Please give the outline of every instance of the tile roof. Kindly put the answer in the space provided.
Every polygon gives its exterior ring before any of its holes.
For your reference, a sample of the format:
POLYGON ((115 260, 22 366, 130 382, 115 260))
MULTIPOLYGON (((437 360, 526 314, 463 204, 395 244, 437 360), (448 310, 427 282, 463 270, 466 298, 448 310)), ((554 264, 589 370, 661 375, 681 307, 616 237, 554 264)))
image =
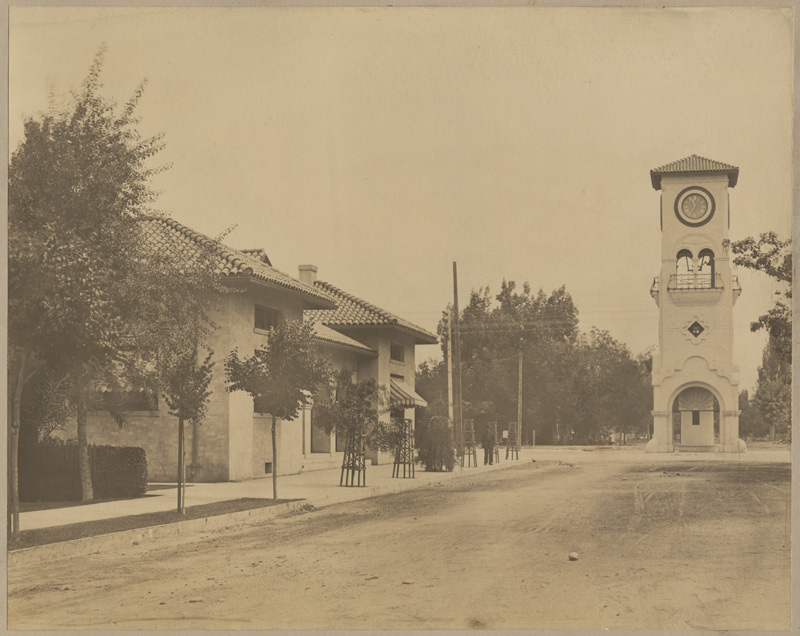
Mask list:
POLYGON ((665 174, 717 173, 724 173, 728 174, 729 182, 729 187, 733 187, 737 184, 739 168, 735 166, 713 160, 693 154, 682 159, 661 166, 650 171, 652 184, 655 190, 659 190, 661 186, 661 176, 665 174))
POLYGON ((271 266, 272 264, 264 248, 252 248, 248 249, 242 249, 238 251, 240 251, 261 261, 271 266))
POLYGON ((331 310, 315 310, 304 312, 310 321, 320 323, 332 328, 349 328, 392 327, 407 331, 415 336, 418 344, 435 344, 438 340, 435 335, 424 329, 375 306, 344 291, 326 282, 320 281, 314 281, 315 287, 334 299, 339 307, 331 310))
POLYGON ((314 339, 325 344, 332 344, 356 350, 363 353, 367 353, 377 357, 378 353, 374 349, 318 322, 314 324, 314 339))
POLYGON ((141 221, 146 238, 157 249, 170 249, 190 261, 199 254, 202 246, 208 246, 215 251, 218 257, 218 271, 224 278, 251 279, 275 287, 284 288, 302 295, 311 306, 319 308, 336 308, 336 302, 326 293, 302 282, 272 267, 262 260, 239 250, 234 249, 191 229, 172 219, 165 217, 149 217, 141 221))

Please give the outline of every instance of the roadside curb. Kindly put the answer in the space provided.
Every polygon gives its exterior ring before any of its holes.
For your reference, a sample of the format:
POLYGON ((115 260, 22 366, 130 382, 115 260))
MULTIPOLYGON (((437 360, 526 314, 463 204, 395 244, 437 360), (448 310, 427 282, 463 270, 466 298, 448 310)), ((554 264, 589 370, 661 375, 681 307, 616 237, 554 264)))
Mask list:
POLYGON ((306 500, 296 500, 277 505, 194 519, 77 539, 16 550, 8 552, 8 567, 31 565, 57 558, 94 554, 109 549, 136 546, 139 542, 225 528, 234 528, 269 519, 284 513, 300 510, 310 502, 306 500))
POLYGON ((434 486, 463 477, 474 476, 522 465, 527 462, 517 460, 492 466, 474 467, 475 473, 468 473, 469 467, 456 471, 439 473, 436 477, 428 481, 418 481, 414 479, 396 479, 393 483, 357 488, 357 496, 345 500, 334 498, 327 499, 323 498, 298 499, 277 505, 134 529, 14 550, 7 552, 9 567, 33 565, 59 558, 90 555, 113 549, 134 547, 140 543, 164 538, 222 529, 232 529, 268 520, 286 513, 298 511, 309 505, 319 508, 366 499, 387 494, 396 494, 429 486, 434 486))

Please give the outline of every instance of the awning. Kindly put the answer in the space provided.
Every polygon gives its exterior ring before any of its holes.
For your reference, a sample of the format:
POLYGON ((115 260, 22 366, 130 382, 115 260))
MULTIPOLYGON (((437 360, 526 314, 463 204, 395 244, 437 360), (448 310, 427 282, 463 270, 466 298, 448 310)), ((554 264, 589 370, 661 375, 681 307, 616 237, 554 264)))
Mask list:
POLYGON ((391 379, 391 407, 412 408, 418 406, 423 407, 427 407, 427 402, 405 383, 395 379, 391 379))

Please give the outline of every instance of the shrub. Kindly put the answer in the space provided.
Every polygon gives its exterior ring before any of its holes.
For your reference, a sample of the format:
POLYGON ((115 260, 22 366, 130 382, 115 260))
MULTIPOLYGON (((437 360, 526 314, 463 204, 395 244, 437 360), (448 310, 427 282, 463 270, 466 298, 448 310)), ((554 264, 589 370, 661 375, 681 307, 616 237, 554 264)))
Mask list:
MULTIPOLYGON (((76 443, 50 439, 46 442, 20 450, 20 501, 76 501, 81 499, 81 491, 78 464, 78 451, 76 443)), ((146 455, 143 448, 135 447, 90 446, 89 450, 92 479, 95 498, 100 499, 135 497, 145 494, 147 479, 146 455)))
POLYGON ((455 453, 449 421, 443 417, 433 417, 426 421, 418 422, 416 430, 416 443, 419 450, 418 456, 420 461, 425 467, 426 471, 452 471, 455 463, 455 453))
POLYGON ((135 497, 145 495, 147 482, 147 473, 146 454, 144 448, 138 447, 90 446, 90 455, 94 493, 96 498, 101 499, 135 497))

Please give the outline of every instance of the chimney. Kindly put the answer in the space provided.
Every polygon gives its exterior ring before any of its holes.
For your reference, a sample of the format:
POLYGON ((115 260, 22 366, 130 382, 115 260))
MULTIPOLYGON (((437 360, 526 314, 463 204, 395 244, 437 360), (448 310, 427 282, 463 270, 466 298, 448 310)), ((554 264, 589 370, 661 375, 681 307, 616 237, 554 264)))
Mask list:
POLYGON ((308 264, 303 265, 299 265, 299 277, 302 283, 313 286, 314 282, 316 281, 318 268, 314 265, 308 264))

